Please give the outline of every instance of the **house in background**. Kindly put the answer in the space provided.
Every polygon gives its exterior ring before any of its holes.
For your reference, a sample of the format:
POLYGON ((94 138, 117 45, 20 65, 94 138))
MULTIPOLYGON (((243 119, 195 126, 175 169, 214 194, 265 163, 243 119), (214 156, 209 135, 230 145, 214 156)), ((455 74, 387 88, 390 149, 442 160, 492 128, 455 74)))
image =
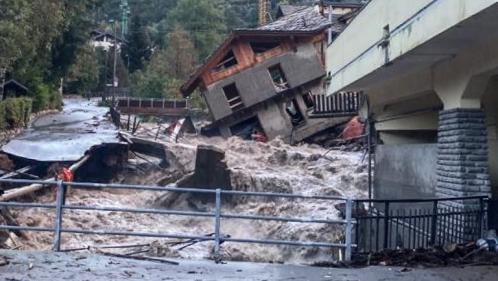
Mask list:
POLYGON ((121 50, 122 44, 126 44, 126 40, 123 39, 118 36, 115 37, 112 33, 106 31, 98 30, 93 30, 91 33, 91 43, 94 48, 102 48, 106 51, 109 51, 114 45, 116 42, 118 51, 121 50))
POLYGON ((13 79, 7 81, 2 85, 0 85, 0 86, 3 90, 1 91, 3 94, 2 100, 3 99, 14 97, 20 97, 28 95, 30 91, 29 90, 26 86, 17 81, 13 79))
MULTIPOLYGON (((325 51, 329 34, 334 37, 341 32, 345 25, 341 18, 344 14, 334 14, 333 9, 330 21, 327 7, 294 7, 284 6, 279 8, 279 18, 274 22, 252 29, 237 29, 231 34, 180 89, 186 98, 199 88, 207 104, 213 120, 207 129, 218 130, 223 137, 238 136, 248 139, 254 131, 262 131, 269 140, 281 135, 285 141, 292 143, 301 141, 325 129, 346 121, 348 117, 331 118, 319 114, 326 112, 335 105, 333 98, 326 99, 323 93, 322 79, 325 75, 325 51)), ((348 100, 342 99, 342 113, 356 114, 356 107, 359 97, 353 93, 348 100)))

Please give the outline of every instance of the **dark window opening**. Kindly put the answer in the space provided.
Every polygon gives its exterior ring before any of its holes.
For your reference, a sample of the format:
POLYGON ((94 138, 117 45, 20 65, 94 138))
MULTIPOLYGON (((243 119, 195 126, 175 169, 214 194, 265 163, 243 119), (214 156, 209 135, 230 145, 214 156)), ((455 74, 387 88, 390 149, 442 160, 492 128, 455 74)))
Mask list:
POLYGON ((240 110, 240 109, 244 108, 244 105, 240 96, 237 88, 235 83, 234 83, 227 86, 223 87, 223 90, 226 98, 231 109, 234 111, 240 110))
POLYGON ((280 43, 278 42, 250 42, 250 45, 252 49, 255 54, 261 54, 280 46, 280 43))
POLYGON ((313 96, 311 92, 304 93, 302 97, 307 109, 311 109, 314 108, 315 105, 313 96))
POLYGON ((232 50, 227 53, 227 54, 212 70, 216 72, 221 71, 236 65, 238 64, 238 62, 232 50))
POLYGON ((269 68, 269 72, 275 87, 276 91, 279 92, 289 89, 289 85, 280 65, 276 65, 274 66, 269 68))
POLYGON ((257 140, 261 141, 261 138, 267 137, 266 136, 261 126, 257 117, 252 117, 235 125, 229 128, 233 136, 237 136, 245 140, 257 140))
POLYGON ((291 101, 287 102, 286 107, 286 111, 289 116, 291 120, 292 126, 295 127, 299 126, 305 123, 305 120, 303 115, 300 110, 297 102, 295 98, 291 101))

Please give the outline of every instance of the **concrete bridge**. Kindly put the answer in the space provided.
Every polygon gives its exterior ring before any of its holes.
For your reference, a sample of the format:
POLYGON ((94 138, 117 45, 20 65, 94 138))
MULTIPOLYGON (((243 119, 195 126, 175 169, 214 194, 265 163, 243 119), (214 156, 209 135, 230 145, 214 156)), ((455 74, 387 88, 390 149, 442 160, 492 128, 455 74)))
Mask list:
MULTIPOLYGON (((386 0, 372 0, 327 49, 327 70, 330 82, 327 86, 328 94, 344 91, 361 91, 370 98, 370 116, 374 121, 381 145, 377 148, 376 179, 375 179, 377 197, 430 196, 437 195, 441 197, 498 193, 498 143, 497 139, 498 103, 498 37, 496 33, 498 26, 498 0, 416 0, 408 1, 386 0)), ((367 104, 362 111, 366 117, 367 104)))

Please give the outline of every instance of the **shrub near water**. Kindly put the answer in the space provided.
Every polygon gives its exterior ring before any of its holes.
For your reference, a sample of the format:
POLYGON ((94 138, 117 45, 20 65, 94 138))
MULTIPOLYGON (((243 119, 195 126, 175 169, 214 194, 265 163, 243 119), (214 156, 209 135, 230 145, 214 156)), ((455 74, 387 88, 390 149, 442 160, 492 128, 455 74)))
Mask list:
POLYGON ((16 128, 24 126, 28 124, 32 108, 32 100, 28 98, 9 98, 5 100, 0 102, 0 129, 2 130, 16 128))

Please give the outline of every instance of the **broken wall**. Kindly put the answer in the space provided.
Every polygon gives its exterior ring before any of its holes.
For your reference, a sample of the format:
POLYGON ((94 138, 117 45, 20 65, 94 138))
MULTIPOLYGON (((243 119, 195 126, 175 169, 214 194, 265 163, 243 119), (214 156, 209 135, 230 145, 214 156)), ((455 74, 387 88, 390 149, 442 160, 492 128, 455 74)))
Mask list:
POLYGON ((266 134, 269 139, 273 139, 278 136, 283 136, 284 141, 289 141, 292 129, 292 125, 290 119, 285 111, 285 106, 283 102, 277 102, 271 101, 258 111, 258 116, 261 125, 266 134))
POLYGON ((231 76, 219 82, 208 86, 204 93, 213 117, 216 121, 233 113, 229 106, 222 88, 235 82, 245 108, 266 100, 277 95, 277 92, 274 86, 269 73, 267 69, 279 63, 291 89, 322 77, 325 73, 313 44, 310 43, 297 46, 296 52, 289 52, 280 56, 271 58, 251 68, 231 76))

